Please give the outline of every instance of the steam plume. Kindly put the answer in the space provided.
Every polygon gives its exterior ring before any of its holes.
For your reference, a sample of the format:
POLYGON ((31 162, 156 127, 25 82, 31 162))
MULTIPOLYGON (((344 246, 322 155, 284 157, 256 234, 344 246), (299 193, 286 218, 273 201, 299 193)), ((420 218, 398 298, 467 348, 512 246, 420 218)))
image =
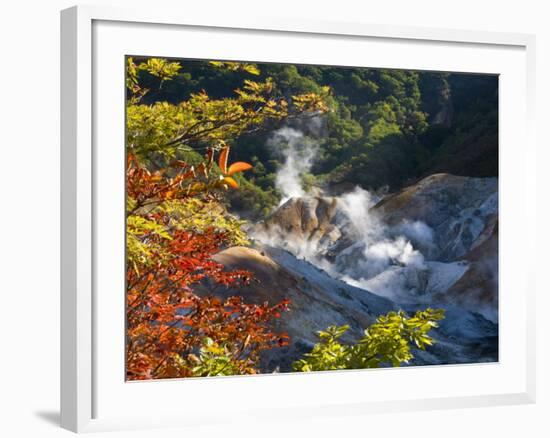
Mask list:
POLYGON ((308 137, 304 136, 303 132, 297 130, 289 127, 284 127, 274 132, 267 145, 278 155, 284 158, 284 162, 281 168, 277 171, 275 184, 278 190, 282 193, 283 197, 280 204, 284 204, 287 200, 293 197, 301 197, 305 196, 301 180, 302 176, 311 170, 315 157, 319 151, 318 145, 315 141, 308 137))

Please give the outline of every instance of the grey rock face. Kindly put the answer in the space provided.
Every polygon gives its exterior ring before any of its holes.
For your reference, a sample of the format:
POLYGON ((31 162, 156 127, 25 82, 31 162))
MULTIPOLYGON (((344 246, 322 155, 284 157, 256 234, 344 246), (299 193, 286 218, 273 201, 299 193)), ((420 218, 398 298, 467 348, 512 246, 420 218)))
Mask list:
POLYGON ((413 185, 385 198, 373 208, 388 225, 397 226, 405 221, 421 221, 429 226, 434 232, 436 250, 430 257, 435 260, 446 261, 454 260, 466 254, 483 232, 486 226, 498 213, 498 178, 475 178, 463 177, 446 174, 434 174, 413 185))
MULTIPOLYGON (((374 322, 378 316, 392 310, 403 309, 411 313, 426 306, 422 304, 399 304, 363 289, 357 288, 330 276, 324 271, 284 250, 264 246, 261 250, 242 247, 234 247, 216 254, 215 259, 229 268, 240 267, 251 271, 256 280, 244 288, 218 290, 219 296, 240 295, 248 302, 260 303, 267 301, 274 304, 285 298, 291 299, 290 310, 273 323, 273 330, 286 333, 291 337, 291 344, 287 347, 270 349, 262 353, 261 372, 291 371, 291 364, 312 348, 318 340, 316 333, 334 324, 339 325, 349 324, 350 330, 343 338, 343 342, 353 342, 361 337, 365 328, 374 322)), ((434 348, 427 351, 416 351, 413 365, 480 362, 497 360, 496 340, 497 326, 482 316, 449 304, 447 308, 447 316, 434 334, 438 342, 434 348), (483 354, 473 354, 483 348, 483 354)))
POLYGON ((246 269, 253 273, 255 280, 250 285, 236 289, 217 290, 222 297, 238 294, 242 296, 247 302, 258 303, 268 302, 274 304, 281 301, 285 298, 290 299, 290 310, 274 323, 273 330, 287 333, 291 339, 290 347, 272 349, 265 352, 262 359, 262 368, 266 373, 278 369, 282 371, 290 371, 291 363, 312 347, 317 341, 316 333, 334 324, 341 325, 347 324, 351 326, 345 340, 349 341, 360 338, 365 327, 373 323, 378 315, 396 309, 394 302, 330 277, 327 273, 304 260, 300 260, 290 253, 281 249, 265 247, 260 250, 246 247, 233 247, 218 253, 214 259, 229 268, 246 269))
POLYGON ((481 312, 492 319, 496 319, 498 283, 487 279, 497 279, 498 219, 498 180, 494 178, 472 178, 436 173, 397 193, 389 195, 376 204, 370 198, 357 196, 351 200, 340 197, 291 198, 264 222, 255 227, 252 233, 262 242, 271 246, 283 248, 329 271, 333 276, 350 278, 365 288, 391 299, 405 302, 426 301, 459 302, 468 309, 481 312), (476 258, 469 254, 477 248, 476 258), (364 206, 356 205, 361 202, 369 204, 364 206))
MULTIPOLYGON (((386 198, 377 204, 374 208, 385 223, 395 226, 405 221, 418 220, 428 225, 433 231, 434 246, 424 251, 428 260, 446 263, 448 266, 458 263, 465 267, 464 273, 446 286, 432 289, 432 301, 456 304, 463 308, 479 313, 496 322, 498 317, 498 178, 474 178, 462 177, 445 174, 436 174, 424 179, 418 183, 386 198)), ((413 236, 412 243, 421 248, 421 243, 415 242, 413 236)))
POLYGON ((360 191, 351 196, 292 198, 279 208, 264 222, 253 227, 250 233, 256 239, 255 248, 231 248, 218 254, 215 259, 229 267, 240 267, 252 271, 258 280, 245 289, 225 292, 242 294, 247 300, 277 302, 284 298, 291 299, 291 310, 278 321, 275 328, 287 332, 293 341, 288 348, 270 350, 263 355, 262 366, 263 371, 288 371, 292 362, 310 349, 317 340, 316 332, 334 324, 351 326, 345 341, 357 340, 378 315, 400 308, 411 312, 428 307, 444 307, 448 314, 435 334, 438 342, 432 349, 415 354, 414 364, 435 364, 498 361, 498 180, 494 178, 469 178, 437 173, 377 202, 360 191))

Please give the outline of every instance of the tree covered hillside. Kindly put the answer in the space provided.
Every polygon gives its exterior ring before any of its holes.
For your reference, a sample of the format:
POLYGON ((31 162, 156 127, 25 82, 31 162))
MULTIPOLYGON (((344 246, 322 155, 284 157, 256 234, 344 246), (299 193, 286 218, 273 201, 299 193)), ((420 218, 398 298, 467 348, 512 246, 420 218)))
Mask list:
MULTIPOLYGON (((329 110, 318 115, 311 114, 307 117, 271 117, 258 129, 224 133, 225 139, 231 142, 233 159, 252 163, 253 167, 245 177, 235 176, 241 188, 229 194, 231 209, 246 217, 262 218, 279 203, 283 194, 277 189, 276 176, 287 156, 280 151, 288 137, 274 143, 273 138, 275 130, 287 127, 299 132, 302 140, 315 144, 315 153, 306 172, 300 175, 304 187, 320 187, 326 191, 339 192, 358 185, 366 189, 387 188, 392 191, 429 174, 445 172, 463 176, 498 176, 498 76, 379 69, 297 65, 232 63, 184 60, 177 59, 181 68, 167 80, 144 69, 138 72, 140 83, 151 91, 143 96, 142 104, 160 102, 181 103, 204 90, 211 99, 232 98, 237 90, 244 101, 252 91, 243 89, 243 81, 250 80, 260 83, 270 83, 276 94, 288 100, 293 96, 313 93, 325 96, 329 110)), ((200 162, 203 152, 201 138, 178 151, 178 157, 189 162, 200 162)), ((135 57, 137 64, 145 60, 135 57)))

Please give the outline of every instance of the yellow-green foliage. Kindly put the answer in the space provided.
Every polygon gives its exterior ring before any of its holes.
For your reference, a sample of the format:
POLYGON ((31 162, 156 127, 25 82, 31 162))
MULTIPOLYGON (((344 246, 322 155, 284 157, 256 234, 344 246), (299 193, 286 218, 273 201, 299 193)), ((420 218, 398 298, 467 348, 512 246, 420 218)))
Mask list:
POLYGON ((127 57, 127 63, 126 86, 131 92, 131 96, 129 99, 129 103, 136 104, 149 90, 140 86, 139 79, 139 71, 145 71, 154 76, 158 77, 161 81, 161 86, 163 81, 171 80, 177 75, 181 68, 181 65, 177 62, 169 62, 168 60, 160 58, 150 58, 145 61, 135 64, 133 57, 127 57))
POLYGON ((239 374, 238 360, 234 358, 234 354, 227 345, 223 346, 215 342, 210 338, 206 337, 203 341, 203 345, 200 350, 199 355, 189 355, 189 362, 191 362, 191 369, 194 376, 202 377, 215 376, 226 376, 239 374))
POLYGON ((240 227, 246 223, 227 213, 224 207, 214 200, 205 201, 195 198, 190 198, 182 201, 178 200, 165 202, 159 207, 171 217, 170 226, 176 229, 188 231, 202 232, 207 229, 214 229, 218 231, 227 233, 228 237, 228 242, 233 245, 249 245, 246 234, 240 227))
MULTIPOLYGON (((156 204, 144 215, 127 215, 127 256, 128 262, 138 273, 141 267, 150 266, 153 260, 157 261, 168 255, 163 253, 163 246, 158 242, 158 238, 171 239, 170 233, 175 230, 189 231, 200 233, 208 229, 212 229, 226 234, 227 242, 232 245, 249 245, 246 234, 240 227, 245 223, 227 212, 224 207, 214 200, 202 200, 195 197, 183 200, 171 200, 156 204), (161 224, 152 219, 147 219, 158 212, 167 213, 171 221, 167 224, 161 224)), ((129 197, 128 208, 136 203, 129 197)))
POLYGON ((411 347, 424 349, 436 341, 427 334, 431 329, 438 327, 437 321, 444 319, 444 310, 440 309, 435 310, 429 308, 423 311, 418 311, 414 316, 408 317, 404 311, 393 312, 380 316, 377 321, 365 330, 363 338, 353 345, 342 344, 338 339, 348 331, 349 326, 331 326, 325 331, 319 332, 320 343, 316 344, 311 352, 304 355, 303 359, 294 362, 293 371, 316 371, 350 369, 376 368, 384 365, 398 366, 403 363, 409 362, 413 357, 411 347))
POLYGON ((172 239, 167 231, 166 227, 152 220, 149 220, 141 216, 133 215, 127 216, 126 229, 126 234, 127 262, 139 273, 139 267, 150 266, 154 260, 152 257, 153 254, 161 255, 161 246, 153 239, 149 238, 154 235, 158 236, 164 239, 172 239))
MULTIPOLYGON (((289 105, 285 99, 271 99, 272 84, 269 79, 261 83, 246 80, 242 89, 236 90, 237 98, 212 99, 204 92, 194 94, 187 100, 176 105, 168 102, 157 102, 152 105, 146 105, 133 102, 127 106, 127 143, 130 151, 143 159, 148 153, 156 152, 173 157, 178 150, 189 150, 189 145, 195 142, 204 142, 214 145, 219 145, 237 137, 243 133, 262 124, 269 119, 281 119, 290 116, 289 105)), ((313 94, 293 96, 294 109, 301 112, 308 111, 325 111, 321 97, 313 94)))
MULTIPOLYGON (((178 72, 181 65, 161 59, 153 58, 136 65, 129 57, 127 68, 127 85, 131 95, 127 102, 127 144, 129 151, 145 163, 151 158, 151 153, 160 154, 172 158, 177 156, 178 151, 187 151, 198 143, 219 149, 242 134, 257 129, 267 121, 273 119, 278 120, 306 112, 317 113, 329 111, 325 100, 329 93, 328 87, 323 87, 320 94, 310 93, 293 96, 288 100, 278 95, 272 79, 267 77, 262 83, 244 79, 242 88, 234 90, 236 97, 213 99, 204 91, 192 94, 189 99, 176 104, 163 101, 148 105, 140 103, 143 97, 149 90, 142 88, 138 81, 139 72, 143 70, 164 80, 171 80, 178 72)), ((252 74, 260 74, 256 65, 243 63, 211 62, 211 66, 233 70, 241 69, 252 74)))
POLYGON ((221 69, 224 69, 230 71, 243 71, 254 75, 258 75, 261 73, 257 65, 248 63, 240 62, 234 62, 210 61, 209 64, 214 67, 221 69))
POLYGON ((150 58, 143 62, 138 65, 138 70, 144 70, 154 76, 158 77, 163 80, 170 80, 178 73, 182 66, 177 62, 170 62, 165 59, 159 58, 150 58))

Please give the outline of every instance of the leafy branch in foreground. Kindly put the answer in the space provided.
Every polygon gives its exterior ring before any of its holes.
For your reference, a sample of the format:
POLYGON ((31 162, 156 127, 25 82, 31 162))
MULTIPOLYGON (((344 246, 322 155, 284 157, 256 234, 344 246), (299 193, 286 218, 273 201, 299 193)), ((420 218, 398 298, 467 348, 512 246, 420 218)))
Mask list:
POLYGON ((365 330, 363 338, 354 345, 342 344, 339 340, 349 329, 349 325, 339 326, 331 326, 325 331, 319 332, 320 343, 316 344, 311 352, 304 355, 304 358, 293 363, 293 371, 317 371, 351 369, 377 368, 384 365, 399 366, 403 363, 407 363, 414 357, 411 351, 411 345, 423 350, 435 342, 428 334, 431 329, 438 327, 437 321, 444 319, 444 309, 429 309, 418 311, 411 318, 403 311, 389 313, 378 317, 377 321, 365 330))
MULTIPOLYGON (((216 99, 209 96, 205 90, 193 94, 187 99, 177 104, 162 101, 149 105, 141 103, 142 97, 150 91, 139 86, 139 72, 145 71, 161 79, 161 81, 174 80, 181 66, 162 59, 153 58, 136 64, 132 58, 128 58, 127 67, 127 85, 129 96, 127 103, 127 149, 143 162, 151 161, 152 155, 159 154, 166 158, 176 158, 179 152, 198 150, 203 147, 222 149, 226 144, 243 134, 257 131, 269 121, 280 121, 286 119, 315 115, 328 112, 329 108, 326 101, 331 89, 322 86, 320 93, 305 93, 293 95, 288 98, 281 95, 272 79, 268 77, 262 83, 244 79, 242 87, 234 90, 234 97, 216 99)), ((242 69, 254 75, 260 72, 254 64, 220 63, 213 62, 214 68, 242 69)))
POLYGON ((126 354, 127 376, 128 380, 257 373, 261 350, 287 345, 288 341, 286 334, 273 332, 269 323, 288 309, 288 301, 284 300, 276 304, 247 304, 240 296, 232 296, 222 300, 213 295, 217 286, 238 287, 251 281, 251 273, 242 269, 226 270, 224 266, 214 261, 213 255, 225 247, 246 242, 246 236, 240 228, 241 222, 227 213, 219 199, 220 192, 238 186, 231 176, 251 168, 246 162, 228 163, 229 146, 220 151, 218 162, 221 175, 211 172, 214 162, 214 150, 209 151, 204 162, 195 168, 184 162, 176 162, 173 167, 150 172, 132 154, 128 156, 126 179, 127 205, 126 336, 127 342, 126 354))
MULTIPOLYGON (((286 334, 273 332, 273 321, 288 309, 289 302, 250 304, 238 295, 220 298, 215 294, 218 287, 235 289, 252 281, 252 273, 242 269, 227 269, 212 257, 228 246, 246 244, 246 235, 240 228, 242 223, 225 209, 223 193, 239 187, 237 175, 253 168, 245 161, 229 162, 230 142, 242 134, 252 132, 267 123, 307 114, 311 115, 329 111, 322 95, 309 93, 282 97, 269 77, 262 82, 244 81, 231 98, 212 98, 204 91, 196 92, 177 104, 159 100, 146 105, 143 98, 151 91, 140 83, 142 73, 153 76, 159 89, 165 81, 177 82, 181 64, 157 57, 136 62, 128 57, 127 70, 127 102, 126 233, 127 237, 126 294, 126 378, 135 380, 257 373, 262 350, 286 346, 290 340, 286 334), (203 158, 198 150, 206 152, 203 158)), ((211 67, 257 75, 260 71, 252 64, 222 63, 211 67)))

